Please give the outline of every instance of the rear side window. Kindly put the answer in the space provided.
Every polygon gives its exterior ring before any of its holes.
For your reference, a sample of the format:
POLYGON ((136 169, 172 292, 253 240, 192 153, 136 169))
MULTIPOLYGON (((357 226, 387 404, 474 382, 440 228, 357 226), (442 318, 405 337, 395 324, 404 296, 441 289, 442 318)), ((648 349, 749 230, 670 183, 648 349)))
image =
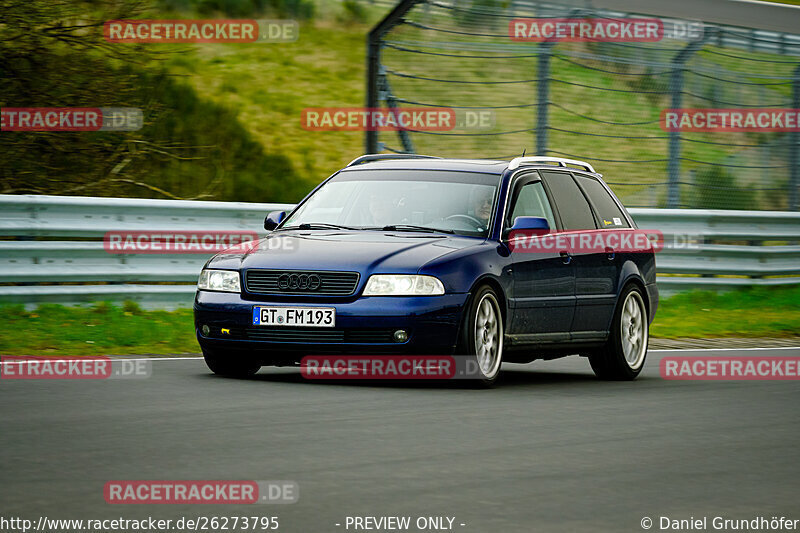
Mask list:
POLYGON ((544 178, 549 189, 552 194, 555 205, 559 213, 565 230, 596 229, 595 219, 589 204, 570 174, 561 172, 542 171, 541 173, 544 178))
POLYGON ((624 215, 612 197, 599 181, 594 178, 586 176, 577 175, 576 178, 588 196, 595 208, 598 216, 600 220, 601 228, 626 228, 630 227, 624 215))

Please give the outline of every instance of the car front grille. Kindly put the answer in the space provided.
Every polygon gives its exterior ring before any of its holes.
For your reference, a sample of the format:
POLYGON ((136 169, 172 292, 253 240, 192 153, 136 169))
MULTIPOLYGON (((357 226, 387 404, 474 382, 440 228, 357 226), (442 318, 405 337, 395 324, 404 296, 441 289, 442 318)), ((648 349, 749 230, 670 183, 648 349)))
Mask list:
POLYGON ((316 344, 330 344, 334 343, 357 344, 370 344, 393 343, 393 330, 381 329, 339 329, 329 328, 321 329, 280 327, 276 328, 266 327, 251 327, 246 329, 246 337, 251 340, 285 343, 316 344))
POLYGON ((251 293, 262 294, 304 295, 350 296, 355 292, 359 279, 359 272, 305 271, 273 270, 251 269, 246 272, 245 281, 246 290, 251 293))

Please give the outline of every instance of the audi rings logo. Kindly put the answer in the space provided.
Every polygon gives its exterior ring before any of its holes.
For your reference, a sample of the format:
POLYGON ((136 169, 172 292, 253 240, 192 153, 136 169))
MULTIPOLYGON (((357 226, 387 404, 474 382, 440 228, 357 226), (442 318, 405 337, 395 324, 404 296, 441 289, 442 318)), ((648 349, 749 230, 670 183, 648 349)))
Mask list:
POLYGON ((278 286, 280 290, 299 290, 316 291, 321 285, 321 280, 318 274, 283 274, 278 279, 278 286))

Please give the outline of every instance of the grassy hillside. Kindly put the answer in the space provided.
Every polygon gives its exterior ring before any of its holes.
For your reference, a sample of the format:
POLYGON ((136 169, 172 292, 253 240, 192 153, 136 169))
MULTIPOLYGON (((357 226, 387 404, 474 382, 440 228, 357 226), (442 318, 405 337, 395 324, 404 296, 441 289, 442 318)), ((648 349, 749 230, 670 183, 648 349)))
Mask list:
POLYGON ((239 120, 269 153, 282 153, 289 157, 298 173, 311 184, 319 181, 361 153, 363 145, 363 132, 312 132, 303 130, 299 119, 305 107, 361 106, 364 100, 365 69, 364 36, 369 26, 355 23, 345 27, 318 23, 303 25, 300 39, 294 43, 271 44, 201 45, 168 61, 168 68, 173 73, 183 75, 202 98, 222 103, 237 110, 239 120))
MULTIPOLYGON (((294 202, 339 167, 363 152, 364 132, 306 132, 300 122, 304 108, 365 105, 365 38, 369 30, 390 9, 386 2, 302 0, 153 0, 141 2, 142 10, 129 13, 124 3, 77 0, 29 0, 7 9, 0 30, 0 67, 16 74, 0 87, 1 107, 74 106, 134 106, 145 110, 145 127, 133 133, 16 133, 0 136, 0 192, 294 202), (107 43, 100 34, 103 21, 126 17, 159 19, 200 18, 292 18, 301 21, 299 40, 289 43, 176 45, 107 43), (27 29, 32 18, 41 22, 33 32, 27 29), (38 62, 26 59, 36 52, 38 62)), ((536 151, 538 44, 509 42, 502 24, 461 19, 419 8, 408 15, 410 22, 392 30, 382 54, 391 89, 405 107, 424 104, 457 108, 497 106, 492 128, 411 134, 416 152, 459 157, 508 157, 536 151), (437 32, 414 24, 420 21, 438 27, 437 32), (463 34, 472 30, 491 33, 482 37, 463 34)), ((587 43, 560 43, 554 47, 549 74, 548 153, 592 160, 628 205, 660 205, 664 202, 668 137, 658 124, 661 110, 670 106, 668 61, 681 42, 665 42, 656 47, 618 47, 587 43)), ((683 135, 681 180, 696 185, 682 204, 693 207, 784 207, 787 178, 779 134, 716 133, 683 135), (730 164, 715 175, 702 162, 730 164), (774 160, 769 172, 752 171, 774 160)), ((757 73, 788 77, 795 64, 739 50, 736 58, 708 47, 691 60, 698 72, 687 77, 685 107, 709 107, 712 102, 767 106, 789 98, 791 83, 759 78, 757 73)), ((403 149, 394 132, 380 134, 389 147, 403 149)))
MULTIPOLYGON (((238 45, 197 45, 167 60, 169 72, 182 76, 202 98, 234 109, 240 122, 268 153, 286 156, 307 189, 363 151, 364 132, 315 132, 303 130, 300 123, 301 112, 306 107, 363 106, 365 98, 365 35, 387 8, 373 6, 361 21, 347 16, 341 5, 321 2, 316 18, 301 25, 300 39, 294 43, 238 45)), ((618 75, 620 65, 567 59, 554 57, 551 70, 550 100, 556 104, 550 108, 549 148, 558 153, 598 159, 598 168, 624 199, 634 205, 664 203, 668 136, 657 124, 661 110, 670 105, 669 96, 653 94, 667 89, 669 72, 618 75), (580 118, 580 114, 614 122, 648 122, 634 126, 610 126, 580 118), (648 161, 641 164, 618 163, 614 160, 648 161)), ((406 54, 389 49, 384 51, 384 63, 394 70, 415 76, 468 81, 489 81, 536 77, 536 59, 492 61, 406 54)), ((484 85, 435 83, 390 74, 393 92, 414 100, 444 105, 469 106, 536 103, 535 84, 484 85)), ((448 156, 471 157, 508 156, 535 149, 535 131, 523 131, 509 135, 461 137, 425 134, 413 134, 416 152, 448 156)), ((720 143, 759 143, 747 134, 694 134, 695 142, 683 142, 682 156, 691 160, 721 162, 743 150, 720 143)), ((494 131, 529 130, 536 125, 536 107, 497 110, 494 131)), ((726 197, 726 208, 752 206, 754 202, 777 206, 781 198, 759 198, 749 191, 740 198, 726 197)), ((725 186, 737 187, 737 176, 703 177, 709 166, 685 161, 682 171, 697 170, 697 182, 726 179, 725 186)), ((746 82, 761 81, 744 66, 724 57, 712 57, 746 82)), ((391 39, 423 41, 432 37, 415 29, 400 28, 391 39)), ((758 93, 759 98, 786 98, 788 86, 771 86, 758 93)), ((557 48, 585 54, 594 51, 586 44, 562 44, 557 48)), ((382 133, 381 138, 397 149, 401 147, 394 134, 382 133)), ((684 106, 703 107, 707 102, 687 99, 684 106)), ((696 188, 688 201, 702 201, 703 197, 696 188)), ((744 87, 740 96, 750 102, 750 87, 744 87)), ((774 69, 782 74, 789 68, 782 64, 774 69)), ((757 59, 764 55, 737 52, 757 59)), ((456 41, 461 38, 449 34, 445 40, 456 41)))
MULTIPOLYGON (((302 182, 301 190, 306 191, 363 152, 364 132, 311 132, 303 129, 300 122, 302 110, 309 107, 363 106, 365 98, 365 50, 366 36, 371 27, 387 13, 387 6, 345 1, 341 3, 317 0, 305 0, 301 5, 312 3, 314 16, 310 19, 299 17, 301 26, 299 40, 290 43, 214 44, 180 46, 180 53, 170 54, 164 65, 168 71, 187 82, 201 99, 221 105, 235 112, 239 121, 253 138, 263 146, 266 153, 285 155, 291 163, 295 176, 288 177, 302 182)), ((216 12, 214 16, 226 16, 225 12, 216 12)), ((301 195, 285 201, 298 201, 301 195)), ((289 13, 285 18, 296 18, 289 13)))

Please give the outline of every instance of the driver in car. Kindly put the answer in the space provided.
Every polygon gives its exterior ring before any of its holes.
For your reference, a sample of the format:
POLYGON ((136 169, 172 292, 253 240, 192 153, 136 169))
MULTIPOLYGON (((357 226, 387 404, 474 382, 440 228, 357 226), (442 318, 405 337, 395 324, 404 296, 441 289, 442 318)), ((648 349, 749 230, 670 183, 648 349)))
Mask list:
POLYGON ((489 220, 491 216, 492 204, 492 192, 490 188, 478 186, 472 191, 471 208, 471 213, 468 214, 481 224, 485 229, 489 224, 489 220))
POLYGON ((392 200, 378 194, 371 194, 369 198, 368 209, 368 216, 371 223, 381 227, 392 223, 392 212, 394 204, 392 200))

